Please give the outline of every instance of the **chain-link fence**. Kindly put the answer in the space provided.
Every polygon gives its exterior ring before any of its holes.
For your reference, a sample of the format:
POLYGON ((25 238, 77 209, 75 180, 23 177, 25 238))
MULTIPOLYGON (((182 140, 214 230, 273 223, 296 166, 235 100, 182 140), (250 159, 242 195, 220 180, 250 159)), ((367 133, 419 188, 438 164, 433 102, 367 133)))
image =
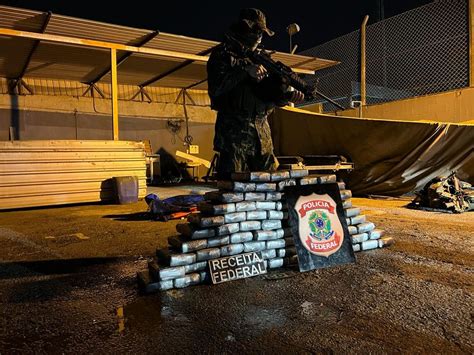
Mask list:
MULTIPOLYGON (((367 105, 440 92, 468 86, 469 80, 469 29, 468 0, 445 0, 434 2, 368 26, 366 34, 366 94, 367 105)), ((360 31, 358 30, 302 52, 303 54, 340 61, 339 65, 319 71, 313 76, 305 78, 317 85, 318 90, 344 106, 349 108, 351 101, 360 101, 360 31)), ((313 102, 322 102, 324 112, 337 109, 331 104, 322 100, 313 102)))

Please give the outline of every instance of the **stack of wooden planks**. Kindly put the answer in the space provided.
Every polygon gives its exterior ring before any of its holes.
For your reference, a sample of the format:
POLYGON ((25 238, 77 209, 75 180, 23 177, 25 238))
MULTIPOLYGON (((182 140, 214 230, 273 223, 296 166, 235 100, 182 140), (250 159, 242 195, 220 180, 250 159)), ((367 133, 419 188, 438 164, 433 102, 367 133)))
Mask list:
POLYGON ((146 168, 144 146, 142 142, 125 141, 79 140, 39 140, 35 141, 6 141, 0 142, 0 210, 8 209, 79 203, 105 201, 114 199, 114 191, 112 181, 112 177, 129 176, 137 176, 139 183, 139 198, 143 198, 146 194, 146 168))

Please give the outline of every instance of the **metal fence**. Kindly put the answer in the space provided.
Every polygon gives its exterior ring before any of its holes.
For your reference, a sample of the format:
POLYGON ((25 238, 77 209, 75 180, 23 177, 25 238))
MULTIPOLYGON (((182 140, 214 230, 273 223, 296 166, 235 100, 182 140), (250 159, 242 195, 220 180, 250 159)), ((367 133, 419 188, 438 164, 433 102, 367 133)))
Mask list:
MULTIPOLYGON (((469 85, 469 29, 468 0, 446 0, 434 2, 368 26, 366 34, 366 66, 367 104, 374 104, 461 88, 469 85)), ((344 106, 349 108, 351 101, 360 101, 360 31, 358 30, 302 52, 302 54, 341 61, 340 65, 319 71, 313 76, 305 78, 311 82, 316 83, 318 90, 344 106)), ((330 103, 320 100, 324 111, 332 111, 336 108, 330 103)))

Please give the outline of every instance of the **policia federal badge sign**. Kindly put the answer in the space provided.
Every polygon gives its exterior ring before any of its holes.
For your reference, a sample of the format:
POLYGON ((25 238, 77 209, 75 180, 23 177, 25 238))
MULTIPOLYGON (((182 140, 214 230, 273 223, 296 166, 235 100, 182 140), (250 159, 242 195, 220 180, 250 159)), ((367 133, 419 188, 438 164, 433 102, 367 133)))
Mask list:
POLYGON ((334 184, 294 186, 285 188, 285 195, 287 200, 289 216, 289 221, 297 250, 300 271, 305 271, 347 263, 356 262, 346 222, 338 185, 334 184))

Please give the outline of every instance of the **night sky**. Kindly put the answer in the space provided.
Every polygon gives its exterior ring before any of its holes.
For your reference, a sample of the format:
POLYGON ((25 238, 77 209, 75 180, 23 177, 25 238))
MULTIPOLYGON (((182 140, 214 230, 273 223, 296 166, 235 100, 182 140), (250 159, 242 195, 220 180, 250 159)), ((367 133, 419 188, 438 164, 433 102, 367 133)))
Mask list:
POLYGON ((293 44, 298 44, 297 52, 314 46, 358 29, 365 14, 370 16, 369 24, 376 22, 383 17, 387 18, 428 3, 431 0, 387 0, 341 1, 337 0, 323 1, 302 1, 262 0, 246 1, 242 0, 222 1, 124 1, 120 4, 112 5, 112 1, 102 1, 101 7, 97 6, 98 2, 74 0, 0 0, 0 4, 17 7, 45 11, 49 10, 54 13, 123 25, 178 34, 219 41, 231 22, 235 21, 241 8, 252 7, 260 8, 267 16, 267 26, 276 32, 274 37, 264 39, 264 45, 268 48, 284 51, 289 51, 289 42, 286 30, 287 25, 294 22, 300 25, 302 31, 293 37, 293 44))

